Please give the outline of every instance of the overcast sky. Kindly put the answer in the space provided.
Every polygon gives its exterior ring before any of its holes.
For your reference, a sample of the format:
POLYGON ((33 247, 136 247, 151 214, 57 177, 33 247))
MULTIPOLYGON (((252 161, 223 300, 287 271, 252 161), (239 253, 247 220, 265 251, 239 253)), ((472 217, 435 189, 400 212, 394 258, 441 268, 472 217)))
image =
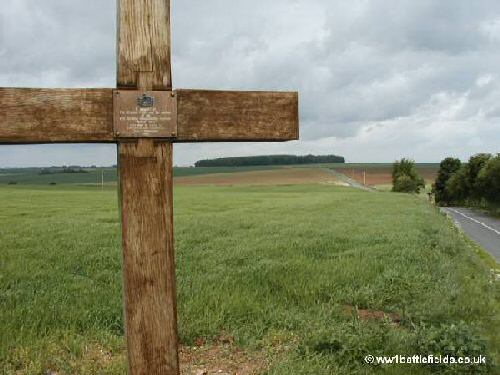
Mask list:
MULTIPOLYGON (((188 165, 201 158, 278 153, 307 154, 339 154, 354 162, 389 162, 401 157, 409 157, 421 162, 438 161, 449 154, 464 159, 476 152, 500 152, 500 0, 173 0, 173 82, 175 88, 299 90, 301 103, 301 141, 288 143, 202 144, 175 145, 175 161, 176 165, 188 165)), ((115 51, 116 9, 115 0, 2 0, 0 7, 0 87, 114 87, 116 83, 115 51)), ((45 145, 41 146, 0 146, 0 166, 39 166, 69 164, 90 164, 107 165, 116 163, 116 147, 112 145, 45 145)))

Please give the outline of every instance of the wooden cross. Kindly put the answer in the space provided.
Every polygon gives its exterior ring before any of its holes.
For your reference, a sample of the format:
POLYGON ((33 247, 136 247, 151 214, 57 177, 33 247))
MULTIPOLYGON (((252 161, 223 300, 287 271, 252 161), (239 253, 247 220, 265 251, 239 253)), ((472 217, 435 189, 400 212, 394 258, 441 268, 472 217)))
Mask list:
POLYGON ((199 90, 172 90, 170 31, 170 0, 118 0, 118 66, 117 89, 52 89, 0 88, 0 144, 75 143, 118 143, 119 185, 123 247, 124 296, 129 370, 130 374, 179 374, 173 223, 172 145, 176 142, 235 141, 282 141, 298 139, 298 93, 209 91, 199 90))

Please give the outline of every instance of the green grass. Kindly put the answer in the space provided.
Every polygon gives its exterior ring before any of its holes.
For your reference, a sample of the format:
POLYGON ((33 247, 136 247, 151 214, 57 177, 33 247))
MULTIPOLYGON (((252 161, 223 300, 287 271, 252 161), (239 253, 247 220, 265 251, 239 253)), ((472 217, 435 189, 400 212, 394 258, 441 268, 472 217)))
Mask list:
MULTIPOLYGON (((21 185, 56 185, 65 184, 88 185, 100 185, 102 180, 102 173, 104 173, 104 180, 105 184, 116 184, 117 178, 117 172, 116 168, 85 168, 86 173, 63 173, 41 174, 42 168, 34 168, 0 169, 0 185, 10 184, 21 185)), ((174 167, 173 172, 175 177, 192 176, 216 173, 227 173, 244 172, 260 170, 269 170, 281 168, 283 166, 251 166, 249 167, 206 167, 202 168, 186 167, 174 167)), ((58 171, 62 170, 59 167, 58 171)))
MULTIPOLYGON (((101 175, 104 171, 104 179, 106 184, 110 183, 115 184, 117 180, 117 172, 116 168, 106 167, 108 168, 85 168, 86 173, 64 173, 40 174, 42 168, 20 168, 0 169, 0 186, 14 182, 18 185, 27 185, 72 184, 95 185, 101 184, 101 175)), ((368 171, 373 170, 391 170, 393 164, 385 163, 363 163, 331 164, 323 164, 260 166, 236 167, 205 167, 201 168, 187 167, 174 167, 174 177, 192 176, 217 173, 232 173, 265 170, 270 170, 293 167, 298 168, 328 168, 342 170, 357 169, 362 168, 368 171)), ((439 165, 430 163, 418 163, 417 168, 421 171, 436 171, 439 165)))
POLYGON ((0 185, 10 184, 14 183, 17 185, 29 185, 70 184, 101 184, 102 173, 104 173, 104 179, 105 183, 116 182, 117 178, 116 168, 107 168, 85 169, 88 173, 64 173, 40 174, 42 169, 38 168, 21 168, 17 169, 6 169, 0 170, 0 185))
MULTIPOLYGON (((499 283, 492 278, 490 268, 458 233, 446 218, 420 198, 402 194, 370 193, 346 188, 308 185, 275 187, 177 187, 175 193, 175 215, 180 336, 183 343, 190 344, 201 337, 211 341, 222 332, 234 336, 238 345, 249 351, 264 351, 270 359, 268 374, 345 374, 388 373, 392 374, 463 373, 498 373, 498 367, 437 367, 417 366, 370 367, 362 362, 365 355, 451 353, 455 354, 486 355, 490 361, 499 359, 499 283), (397 313, 404 317, 399 327, 387 321, 363 321, 343 313, 345 305, 397 313)), ((44 374, 50 369, 63 374, 122 374, 126 370, 123 338, 121 254, 116 192, 113 188, 2 186, 0 192, 0 373, 44 374), (109 359, 102 361, 101 351, 109 354, 109 359)))

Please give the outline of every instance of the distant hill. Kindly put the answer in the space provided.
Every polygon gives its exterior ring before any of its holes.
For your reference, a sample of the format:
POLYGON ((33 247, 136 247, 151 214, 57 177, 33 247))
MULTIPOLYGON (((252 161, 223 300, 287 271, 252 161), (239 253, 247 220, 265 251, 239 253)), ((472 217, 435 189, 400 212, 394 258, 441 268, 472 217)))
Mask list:
POLYGON ((231 157, 211 159, 197 161, 194 167, 230 167, 251 166, 274 165, 285 165, 308 164, 331 163, 345 163, 344 157, 333 155, 318 155, 320 156, 310 155, 301 156, 293 155, 266 155, 262 156, 236 157, 231 157))

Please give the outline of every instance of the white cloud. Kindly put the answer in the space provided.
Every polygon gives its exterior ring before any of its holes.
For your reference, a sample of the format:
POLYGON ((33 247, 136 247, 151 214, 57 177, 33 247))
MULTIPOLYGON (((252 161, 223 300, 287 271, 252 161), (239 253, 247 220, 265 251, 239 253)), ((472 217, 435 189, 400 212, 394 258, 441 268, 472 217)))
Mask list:
MULTIPOLYGON (((271 2, 262 0, 185 0, 173 2, 173 38, 174 86, 186 88, 299 90, 301 102, 301 141, 281 144, 185 144, 176 146, 176 164, 187 164, 206 157, 271 153, 339 153, 354 161, 392 161, 402 155, 422 161, 438 161, 449 154, 465 158, 475 152, 499 150, 500 91, 498 78, 500 71, 500 4, 495 0, 468 2, 424 0, 276 0, 271 2)), ((85 2, 64 0, 4 0, 0 14, 0 86, 67 87, 113 87, 115 75, 115 6, 113 1, 89 0, 85 2)), ((84 163, 97 157, 108 163, 115 155, 113 146, 29 146, 30 153, 23 153, 24 148, 0 147, 0 165, 56 164, 63 160, 68 164, 84 163), (11 158, 16 149, 22 157, 11 158)))

